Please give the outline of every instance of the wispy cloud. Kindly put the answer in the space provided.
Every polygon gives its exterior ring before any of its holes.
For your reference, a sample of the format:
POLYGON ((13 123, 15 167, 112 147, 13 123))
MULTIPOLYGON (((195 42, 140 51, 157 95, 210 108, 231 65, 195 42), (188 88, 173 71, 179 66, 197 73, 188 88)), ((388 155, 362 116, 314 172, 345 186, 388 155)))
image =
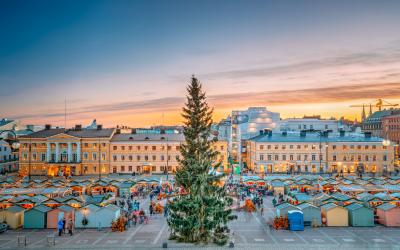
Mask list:
MULTIPOLYGON (((400 82, 390 82, 386 83, 375 83, 360 85, 344 85, 333 87, 314 88, 293 90, 269 91, 254 92, 230 94, 211 95, 207 98, 216 109, 250 105, 270 105, 304 104, 319 103, 342 102, 360 99, 393 98, 400 98, 400 82)), ((158 112, 180 112, 182 106, 185 100, 183 97, 168 97, 164 98, 141 101, 124 102, 118 103, 88 106, 74 109, 68 111, 68 117, 86 114, 128 112, 135 114, 149 114, 158 112)), ((25 114, 15 117, 16 119, 49 118, 60 117, 64 116, 63 110, 53 112, 29 114, 25 114)))

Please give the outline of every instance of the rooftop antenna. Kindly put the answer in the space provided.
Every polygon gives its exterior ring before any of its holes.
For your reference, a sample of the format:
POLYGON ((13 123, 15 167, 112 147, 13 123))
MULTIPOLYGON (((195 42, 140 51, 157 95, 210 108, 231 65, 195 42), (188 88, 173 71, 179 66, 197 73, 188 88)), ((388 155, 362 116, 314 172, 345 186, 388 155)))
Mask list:
POLYGON ((67 99, 65 95, 65 103, 64 112, 65 110, 64 115, 64 129, 66 132, 67 126, 67 99))

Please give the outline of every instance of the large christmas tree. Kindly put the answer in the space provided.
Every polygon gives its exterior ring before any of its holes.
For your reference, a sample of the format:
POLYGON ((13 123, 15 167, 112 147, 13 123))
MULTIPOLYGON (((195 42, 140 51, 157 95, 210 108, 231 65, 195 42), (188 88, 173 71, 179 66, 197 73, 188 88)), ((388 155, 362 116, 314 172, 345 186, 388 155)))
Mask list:
POLYGON ((222 163, 216 163, 217 152, 213 150, 211 137, 212 111, 207 104, 205 95, 198 80, 193 76, 190 84, 187 88, 188 93, 187 97, 187 101, 183 109, 185 142, 180 149, 182 157, 180 160, 180 166, 176 174, 176 184, 182 188, 183 192, 169 202, 169 212, 168 223, 171 233, 171 238, 181 242, 186 242, 203 243, 214 242, 221 245, 226 243, 228 239, 228 232, 227 223, 236 217, 231 212, 232 198, 228 196, 223 186, 218 185, 223 175, 217 174, 216 170, 222 163))

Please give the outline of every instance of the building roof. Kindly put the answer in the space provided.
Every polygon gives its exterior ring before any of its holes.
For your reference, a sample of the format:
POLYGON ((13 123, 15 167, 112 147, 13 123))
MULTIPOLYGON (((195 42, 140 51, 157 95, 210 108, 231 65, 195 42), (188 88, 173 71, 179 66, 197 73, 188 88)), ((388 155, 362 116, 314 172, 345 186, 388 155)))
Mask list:
POLYGON ((300 210, 302 210, 310 207, 316 209, 320 210, 319 209, 319 208, 309 203, 305 202, 306 203, 303 203, 297 206, 300 210))
POLYGON ((56 128, 54 129, 46 129, 32 133, 32 134, 22 136, 19 138, 46 138, 57 135, 57 134, 61 134, 63 133, 72 136, 80 138, 97 138, 102 137, 107 138, 112 136, 114 132, 114 129, 92 129, 70 130, 66 130, 62 128, 56 128))
POLYGON ((357 210, 364 207, 364 206, 358 203, 353 203, 345 207, 349 210, 353 210, 351 211, 357 210))
POLYGON ((138 141, 174 141, 183 142, 184 140, 184 136, 182 133, 170 134, 136 134, 123 133, 119 134, 115 134, 110 141, 115 142, 138 141))
POLYGON ((21 207, 16 205, 15 205, 13 206, 12 206, 6 209, 6 211, 12 212, 13 213, 17 213, 25 210, 21 207))
POLYGON ((333 203, 328 203, 323 205, 322 204, 321 208, 327 210, 329 210, 337 207, 339 206, 333 203))
POLYGON ((260 142, 313 142, 317 143, 322 142, 378 142, 382 142, 383 138, 373 137, 367 137, 362 134, 354 134, 342 136, 334 135, 330 135, 327 137, 320 137, 318 133, 308 133, 304 136, 302 136, 298 133, 289 133, 289 131, 286 135, 279 133, 274 133, 270 136, 267 134, 263 134, 249 139, 249 141, 260 142))
POLYGON ((31 208, 39 211, 45 213, 51 210, 52 210, 52 209, 44 205, 41 205, 31 208))
POLYGON ((385 203, 381 205, 376 208, 379 209, 386 211, 390 210, 396 207, 397 206, 390 203, 385 203))

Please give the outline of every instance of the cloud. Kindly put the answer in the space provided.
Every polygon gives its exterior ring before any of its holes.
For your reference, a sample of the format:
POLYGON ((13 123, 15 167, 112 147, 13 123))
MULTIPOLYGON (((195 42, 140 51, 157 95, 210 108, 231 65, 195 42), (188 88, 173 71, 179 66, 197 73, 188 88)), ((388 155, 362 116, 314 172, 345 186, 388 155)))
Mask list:
POLYGON ((400 62, 400 50, 398 45, 387 47, 374 50, 370 52, 361 52, 345 54, 338 56, 328 57, 286 64, 275 66, 265 66, 252 68, 250 67, 241 69, 233 70, 220 71, 202 74, 200 75, 208 79, 238 79, 252 77, 268 77, 294 73, 301 73, 306 71, 310 71, 343 66, 358 65, 370 66, 377 65, 382 65, 400 62))
MULTIPOLYGON (((209 102, 217 109, 226 108, 231 108, 235 106, 267 105, 271 106, 278 105, 323 103, 351 101, 359 99, 400 98, 400 82, 390 82, 386 83, 375 83, 360 85, 344 85, 332 87, 311 88, 307 89, 253 92, 232 94, 210 95, 208 98, 209 102)), ((182 106, 186 98, 180 97, 167 97, 157 99, 147 100, 88 106, 76 109, 68 110, 68 116, 71 117, 84 114, 113 113, 123 112, 127 115, 132 114, 151 114, 157 112, 180 112, 182 106)), ((47 113, 25 114, 13 118, 17 119, 40 118, 51 118, 65 116, 61 110, 47 113)))

